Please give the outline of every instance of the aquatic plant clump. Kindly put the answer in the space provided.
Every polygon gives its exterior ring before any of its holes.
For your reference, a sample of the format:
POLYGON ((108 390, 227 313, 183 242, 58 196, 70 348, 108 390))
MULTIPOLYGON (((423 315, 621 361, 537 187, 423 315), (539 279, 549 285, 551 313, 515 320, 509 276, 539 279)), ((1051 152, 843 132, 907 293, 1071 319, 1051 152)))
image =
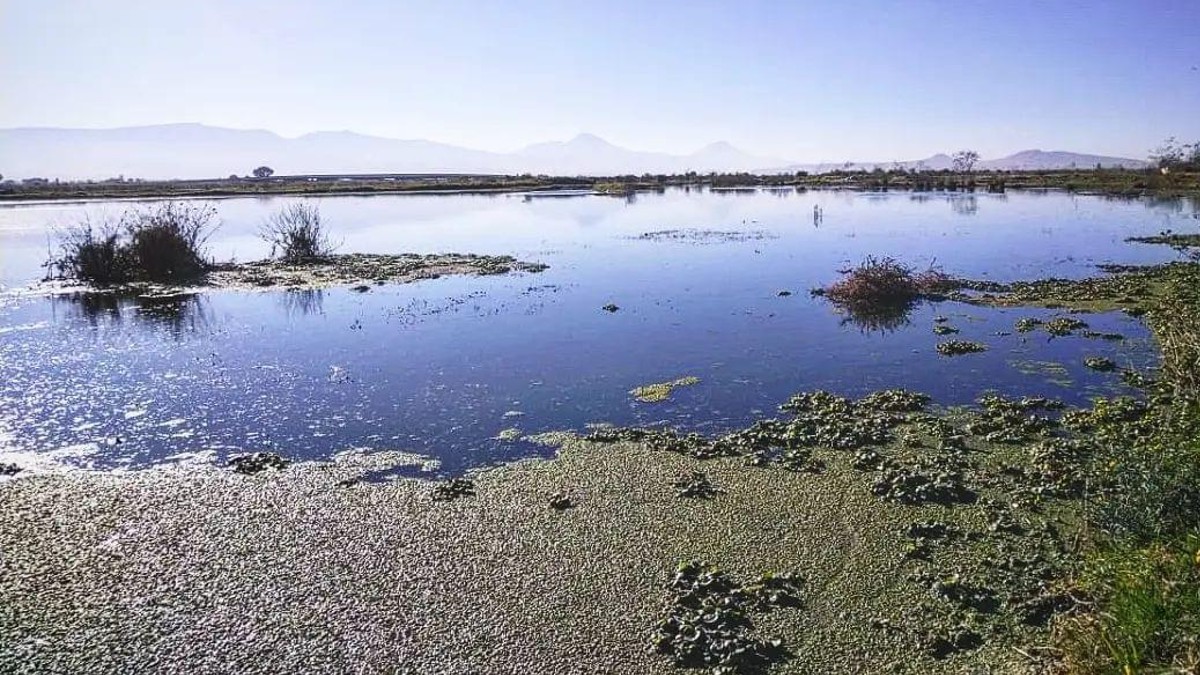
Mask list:
POLYGON ((1031 332, 1044 323, 1041 319, 1030 317, 1026 317, 1017 320, 1014 327, 1018 333, 1026 333, 1031 332))
POLYGON ((497 440, 504 442, 516 442, 522 438, 522 433, 520 429, 515 427, 502 429, 494 438, 497 440))
POLYGON ((1116 363, 1109 358, 1103 357, 1090 356, 1084 358, 1084 364, 1087 368, 1101 372, 1113 372, 1116 368, 1116 363))
POLYGON ((255 452, 255 453, 231 457, 228 461, 228 465, 237 473, 244 474, 254 474, 269 469, 279 470, 285 468, 289 462, 277 454, 268 452, 255 452))
POLYGON ((1053 336, 1065 336, 1073 334, 1075 330, 1084 329, 1089 328, 1087 323, 1072 317, 1057 317, 1043 324, 1046 332, 1053 336))
POLYGON ((694 385, 700 382, 699 377, 691 376, 686 376, 670 381, 637 387, 628 393, 633 396, 639 401, 646 403, 660 402, 669 398, 675 388, 694 385))
POLYGON ((689 498, 710 499, 725 492, 714 485, 705 473, 692 471, 691 473, 679 476, 672 484, 676 489, 677 497, 689 498))
POLYGON ((945 356, 952 356, 983 352, 987 350, 987 346, 980 343, 969 341, 952 340, 940 343, 935 347, 938 353, 945 356))
POLYGON ((1057 427, 1059 423, 1055 420, 1037 412, 1058 410, 1063 407, 1062 402, 1038 397, 1027 397, 1020 399, 1011 399, 993 395, 986 395, 979 400, 982 410, 967 423, 966 430, 970 433, 982 437, 989 442, 1004 443, 1019 443, 1042 437, 1057 427))
POLYGON ((442 482, 435 486, 432 497, 434 501, 451 501, 463 497, 475 495, 475 485, 473 481, 466 478, 457 477, 442 482))
POLYGON ((680 565, 667 586, 669 597, 663 612, 665 616, 657 625, 651 637, 653 650, 671 656, 676 666, 694 668, 711 668, 712 672, 726 674, 759 673, 788 656, 781 639, 757 639, 750 634, 753 624, 750 619, 750 612, 764 612, 776 607, 796 607, 801 605, 802 578, 789 574, 767 574, 741 586, 726 574, 706 563, 694 561, 680 565))
POLYGON ((882 473, 872 486, 872 492, 886 500, 911 505, 930 503, 944 504, 967 503, 974 501, 976 494, 966 487, 961 472, 949 468, 943 464, 930 461, 924 461, 909 465, 884 466, 882 473))

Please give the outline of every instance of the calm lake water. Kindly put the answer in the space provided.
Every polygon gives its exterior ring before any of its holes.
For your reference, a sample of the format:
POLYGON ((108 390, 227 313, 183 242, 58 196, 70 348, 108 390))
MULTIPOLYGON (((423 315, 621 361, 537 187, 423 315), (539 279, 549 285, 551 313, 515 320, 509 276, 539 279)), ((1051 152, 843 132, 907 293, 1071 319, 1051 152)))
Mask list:
MULTIPOLYGON (((952 274, 998 280, 1095 274, 1098 262, 1153 263, 1177 258, 1169 248, 1125 243, 1126 236, 1196 228, 1196 202, 1120 200, 1052 193, 994 195, 765 191, 672 190, 628 200, 608 197, 438 196, 337 197, 314 199, 345 252, 466 252, 510 255, 551 265, 544 274, 446 278, 358 293, 340 288, 309 292, 211 292, 166 305, 21 297, 11 291, 38 279, 53 229, 87 214, 118 214, 128 203, 4 205, 0 214, 0 348, 0 458, 28 465, 48 460, 96 469, 144 467, 199 453, 216 461, 243 451, 272 450, 294 459, 325 459, 344 449, 409 450, 436 457, 447 473, 547 452, 536 444, 496 440, 499 431, 584 430, 589 423, 667 424, 714 433, 769 415, 793 392, 818 389, 857 396, 879 388, 905 387, 930 393, 939 405, 969 404, 985 391, 1052 396, 1073 404, 1123 390, 1116 375, 1091 372, 1081 364, 1086 355, 1108 356, 1123 367, 1150 368, 1155 359, 1145 326, 1121 313, 1083 316, 1093 330, 1122 333, 1124 341, 1009 333, 1018 317, 1054 317, 1052 310, 991 310, 954 303, 918 306, 903 324, 882 332, 857 325, 807 293, 868 254, 891 255, 920 266, 934 262, 952 274), (961 331, 957 337, 989 344, 987 353, 950 358, 937 355, 933 319, 940 314, 961 331), (687 375, 701 378, 662 403, 638 403, 627 392, 637 386, 687 375), (741 237, 638 238, 647 232, 685 229, 739 232, 741 237)), ((255 235, 262 220, 289 199, 248 198, 215 201, 222 223, 209 248, 216 259, 255 260, 268 252, 255 235)))

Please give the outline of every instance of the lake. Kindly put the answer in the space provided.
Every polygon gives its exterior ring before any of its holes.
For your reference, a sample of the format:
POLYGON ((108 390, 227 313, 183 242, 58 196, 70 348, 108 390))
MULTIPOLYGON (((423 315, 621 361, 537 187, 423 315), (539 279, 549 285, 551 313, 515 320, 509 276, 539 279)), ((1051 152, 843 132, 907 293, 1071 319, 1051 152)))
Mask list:
MULTIPOLYGON (((1145 369, 1156 363, 1148 332, 1140 320, 1116 313, 1086 315, 1091 330, 1125 335, 1120 342, 1012 331, 1017 318, 1056 316, 1053 310, 991 309, 951 302, 921 304, 896 326, 859 325, 810 293, 868 255, 890 255, 922 268, 933 263, 954 275, 999 281, 1095 275, 1098 263, 1159 263, 1179 257, 1170 248, 1124 242, 1125 237, 1195 227, 1197 201, 1115 199, 1050 192, 975 194, 676 189, 632 196, 413 195, 313 198, 343 252, 508 254, 551 266, 543 273, 487 277, 452 277, 355 291, 214 291, 167 303, 107 298, 31 297, 18 290, 39 278, 55 229, 85 216, 117 215, 130 203, 10 204, 0 206, 0 416, 0 461, 104 470, 133 469, 195 459, 221 462, 231 454, 268 449, 295 460, 323 460, 345 450, 409 450, 438 459, 444 474, 553 452, 526 440, 500 440, 500 431, 586 430, 591 424, 664 424, 714 434, 769 415, 793 392, 820 389, 853 396, 898 386, 926 392, 940 405, 970 404, 985 392, 1049 396, 1078 405, 1097 395, 1131 393, 1115 375, 1085 368, 1084 356, 1106 356, 1122 367, 1145 369), (938 355, 932 326, 939 315, 960 331, 956 338, 987 343, 987 352, 951 358, 938 355), (659 404, 636 401, 630 389, 685 376, 700 378, 659 404)), ((208 245, 216 260, 260 259, 269 251, 256 232, 268 215, 293 198, 239 198, 214 201, 222 224, 208 245)))

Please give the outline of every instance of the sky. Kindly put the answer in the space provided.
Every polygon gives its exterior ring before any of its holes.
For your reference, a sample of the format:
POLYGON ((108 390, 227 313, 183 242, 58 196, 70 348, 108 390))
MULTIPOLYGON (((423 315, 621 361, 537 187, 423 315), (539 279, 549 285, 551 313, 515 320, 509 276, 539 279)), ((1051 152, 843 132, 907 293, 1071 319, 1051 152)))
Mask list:
POLYGON ((637 150, 688 153, 716 140, 753 152, 801 161, 902 160, 970 147, 991 158, 1025 149, 1066 150, 1142 158, 1168 136, 1200 141, 1200 0, 810 1, 795 0, 685 1, 362 0, 334 2, 295 0, 128 1, 0 0, 0 128, 35 126, 98 128, 185 122, 274 131, 289 137, 320 130, 346 130, 395 138, 421 138, 498 152, 587 132, 637 150))

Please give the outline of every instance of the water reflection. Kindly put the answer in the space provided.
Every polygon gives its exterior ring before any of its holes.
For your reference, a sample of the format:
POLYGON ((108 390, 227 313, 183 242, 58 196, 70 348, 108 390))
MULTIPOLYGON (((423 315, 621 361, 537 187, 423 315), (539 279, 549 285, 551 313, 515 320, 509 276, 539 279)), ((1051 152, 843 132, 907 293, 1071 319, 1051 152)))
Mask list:
POLYGON ((862 333, 867 334, 876 333, 885 334, 894 332, 911 324, 910 316, 916 308, 917 303, 910 303, 858 304, 849 304, 835 305, 835 309, 842 317, 840 324, 844 326, 848 325, 856 327, 862 333))
POLYGON ((145 327, 164 331, 177 338, 185 333, 203 331, 211 324, 206 298, 196 293, 186 293, 127 295, 105 292, 75 292, 51 297, 51 301, 56 317, 60 310, 64 312, 66 321, 72 323, 85 323, 93 328, 121 325, 128 315, 145 327))
POLYGON ((320 289, 289 289, 279 294, 280 304, 288 316, 294 318, 324 313, 324 291, 320 289))
POLYGON ((978 200, 976 196, 972 194, 966 194, 962 195, 954 195, 949 198, 951 208, 954 213, 961 216, 973 216, 977 214, 979 209, 978 200))

